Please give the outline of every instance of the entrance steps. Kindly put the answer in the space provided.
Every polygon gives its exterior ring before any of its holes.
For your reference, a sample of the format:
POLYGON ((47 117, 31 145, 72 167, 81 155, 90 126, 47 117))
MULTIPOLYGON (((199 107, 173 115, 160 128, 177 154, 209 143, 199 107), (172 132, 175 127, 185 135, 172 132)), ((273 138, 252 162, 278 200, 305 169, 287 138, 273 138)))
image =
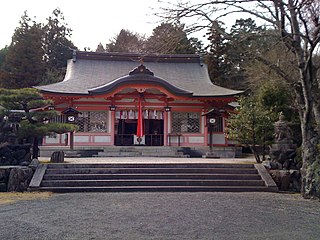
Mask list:
POLYGON ((100 152, 96 155, 93 157, 173 157, 177 158, 178 157, 182 157, 186 158, 190 157, 187 153, 186 155, 182 149, 182 148, 175 147, 157 146, 109 146, 111 147, 106 147, 100 152))
POLYGON ((276 185, 268 179, 263 175, 264 167, 260 165, 258 168, 255 164, 232 164, 182 163, 174 164, 156 163, 140 164, 136 163, 124 164, 111 163, 109 164, 43 164, 39 165, 28 188, 32 191, 73 192, 123 192, 146 191, 168 191, 173 192, 184 191, 188 192, 193 191, 226 191, 233 192, 272 191, 276 191, 276 185))
MULTIPOLYGON (((203 157, 210 151, 210 147, 189 147, 167 146, 102 146, 98 147, 90 146, 75 146, 74 150, 70 150, 70 147, 66 146, 62 147, 44 146, 40 146, 40 151, 41 157, 50 157, 54 151, 65 151, 65 157, 142 157, 140 156, 149 157, 192 157, 203 157)), ((230 146, 226 147, 220 147, 214 146, 212 153, 214 158, 235 158, 241 156, 241 148, 234 147, 230 146)))

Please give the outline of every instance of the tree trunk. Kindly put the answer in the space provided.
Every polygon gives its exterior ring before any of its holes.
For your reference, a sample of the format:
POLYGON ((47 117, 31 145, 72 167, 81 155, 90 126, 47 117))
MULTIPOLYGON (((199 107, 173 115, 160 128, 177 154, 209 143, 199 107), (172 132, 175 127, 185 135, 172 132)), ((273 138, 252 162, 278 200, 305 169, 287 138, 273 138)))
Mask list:
POLYGON ((319 126, 320 122, 318 118, 319 116, 319 103, 317 98, 319 91, 316 82, 317 81, 314 70, 312 72, 313 65, 311 60, 306 62, 304 59, 303 51, 297 51, 296 53, 300 68, 300 77, 301 91, 296 91, 296 100, 298 104, 302 138, 302 156, 303 164, 301 170, 302 181, 301 186, 301 193, 304 198, 320 198, 320 158, 317 146, 320 142, 319 126))
POLYGON ((255 145, 251 145, 250 147, 257 163, 261 163, 261 159, 260 158, 259 153, 255 145))
POLYGON ((315 116, 312 107, 312 103, 309 99, 305 108, 300 111, 301 130, 302 138, 302 155, 303 163, 301 171, 302 178, 301 193, 304 198, 320 198, 320 158, 318 146, 317 146, 320 142, 319 133, 317 130, 317 124, 315 120, 315 116))
POLYGON ((320 134, 320 105, 319 100, 318 98, 315 102, 314 100, 313 109, 313 113, 315 117, 315 121, 318 128, 317 130, 320 134))
POLYGON ((319 144, 319 138, 311 125, 312 124, 306 124, 310 126, 302 128, 305 128, 302 133, 302 149, 303 165, 301 170, 302 176, 302 193, 303 197, 308 198, 320 198, 320 158, 319 153, 317 147, 318 142, 319 144))
POLYGON ((316 66, 311 66, 311 70, 312 69, 310 72, 312 75, 314 79, 312 83, 312 88, 311 86, 313 101, 313 112, 316 124, 318 128, 316 129, 320 135, 320 82, 319 78, 317 78, 319 68, 314 67, 316 66))
POLYGON ((32 152, 32 159, 38 159, 39 153, 38 137, 34 137, 33 141, 32 152))

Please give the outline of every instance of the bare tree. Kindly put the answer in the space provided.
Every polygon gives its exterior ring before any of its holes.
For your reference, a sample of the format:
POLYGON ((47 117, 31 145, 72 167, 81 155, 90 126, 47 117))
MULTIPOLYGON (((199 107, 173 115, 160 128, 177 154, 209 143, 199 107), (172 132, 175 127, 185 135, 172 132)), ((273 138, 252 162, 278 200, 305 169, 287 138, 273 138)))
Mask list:
POLYGON ((191 39, 187 38, 187 32, 184 31, 184 25, 179 23, 174 24, 166 23, 162 23, 162 24, 153 29, 152 35, 147 39, 146 44, 146 48, 147 52, 153 53, 168 54, 188 54, 196 52, 196 48, 192 45, 191 39))
POLYGON ((316 197, 320 198, 320 172, 319 149, 316 148, 320 141, 319 133, 320 125, 320 94, 319 81, 317 78, 317 71, 319 67, 314 60, 316 54, 319 46, 320 36, 320 0, 227 0, 203 1, 199 0, 199 3, 192 3, 184 1, 180 1, 167 7, 162 7, 162 13, 158 14, 163 17, 165 21, 181 21, 185 18, 191 18, 195 24, 190 26, 190 30, 197 31, 202 29, 209 28, 214 21, 223 19, 225 17, 237 13, 246 13, 264 22, 266 26, 273 28, 282 43, 286 46, 287 50, 293 54, 294 58, 292 65, 298 73, 298 78, 294 73, 293 75, 288 72, 279 65, 271 61, 260 52, 255 52, 255 58, 267 66, 278 75, 284 79, 292 88, 295 94, 295 101, 298 107, 302 136, 302 153, 303 157, 302 178, 302 195, 307 198, 316 197))

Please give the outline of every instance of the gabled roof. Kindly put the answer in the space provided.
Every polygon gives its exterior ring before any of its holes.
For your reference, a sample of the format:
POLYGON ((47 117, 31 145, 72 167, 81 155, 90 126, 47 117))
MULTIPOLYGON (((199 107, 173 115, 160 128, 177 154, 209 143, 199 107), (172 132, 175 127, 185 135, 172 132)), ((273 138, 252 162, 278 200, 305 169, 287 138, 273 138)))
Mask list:
POLYGON ((68 108, 62 111, 61 113, 65 114, 66 115, 78 115, 80 112, 74 108, 70 107, 68 107, 68 108))
POLYGON ((181 96, 192 97, 192 92, 179 88, 160 78, 154 76, 153 72, 152 72, 143 65, 139 66, 132 71, 127 76, 121 77, 104 85, 93 88, 88 90, 89 94, 101 94, 111 92, 117 88, 121 86, 125 86, 130 84, 137 85, 149 85, 160 86, 164 88, 170 92, 175 95, 181 96))
POLYGON ((201 59, 198 55, 190 54, 166 55, 146 55, 138 54, 108 53, 77 52, 72 59, 68 61, 67 71, 64 80, 58 83, 36 87, 44 92, 62 94, 92 95, 108 91, 116 87, 120 84, 133 83, 139 84, 148 83, 157 84, 176 94, 186 95, 196 97, 214 97, 233 96, 241 93, 243 91, 237 91, 217 86, 212 83, 209 77, 206 64, 202 63, 201 59), (155 74, 153 75, 144 73, 129 75, 131 71, 139 66, 142 61, 144 66, 155 74))

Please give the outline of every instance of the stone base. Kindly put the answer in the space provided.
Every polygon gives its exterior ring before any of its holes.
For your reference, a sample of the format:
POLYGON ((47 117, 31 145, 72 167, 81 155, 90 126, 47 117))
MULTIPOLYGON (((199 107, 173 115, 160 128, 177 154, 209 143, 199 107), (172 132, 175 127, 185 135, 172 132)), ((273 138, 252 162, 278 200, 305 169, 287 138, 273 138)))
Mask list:
POLYGON ((289 191, 300 192, 301 184, 301 175, 299 170, 269 170, 269 172, 271 176, 276 183, 279 188, 279 190, 284 191, 289 191))
POLYGON ((218 159, 221 157, 216 154, 218 153, 212 152, 208 152, 201 157, 203 158, 214 158, 218 159))

